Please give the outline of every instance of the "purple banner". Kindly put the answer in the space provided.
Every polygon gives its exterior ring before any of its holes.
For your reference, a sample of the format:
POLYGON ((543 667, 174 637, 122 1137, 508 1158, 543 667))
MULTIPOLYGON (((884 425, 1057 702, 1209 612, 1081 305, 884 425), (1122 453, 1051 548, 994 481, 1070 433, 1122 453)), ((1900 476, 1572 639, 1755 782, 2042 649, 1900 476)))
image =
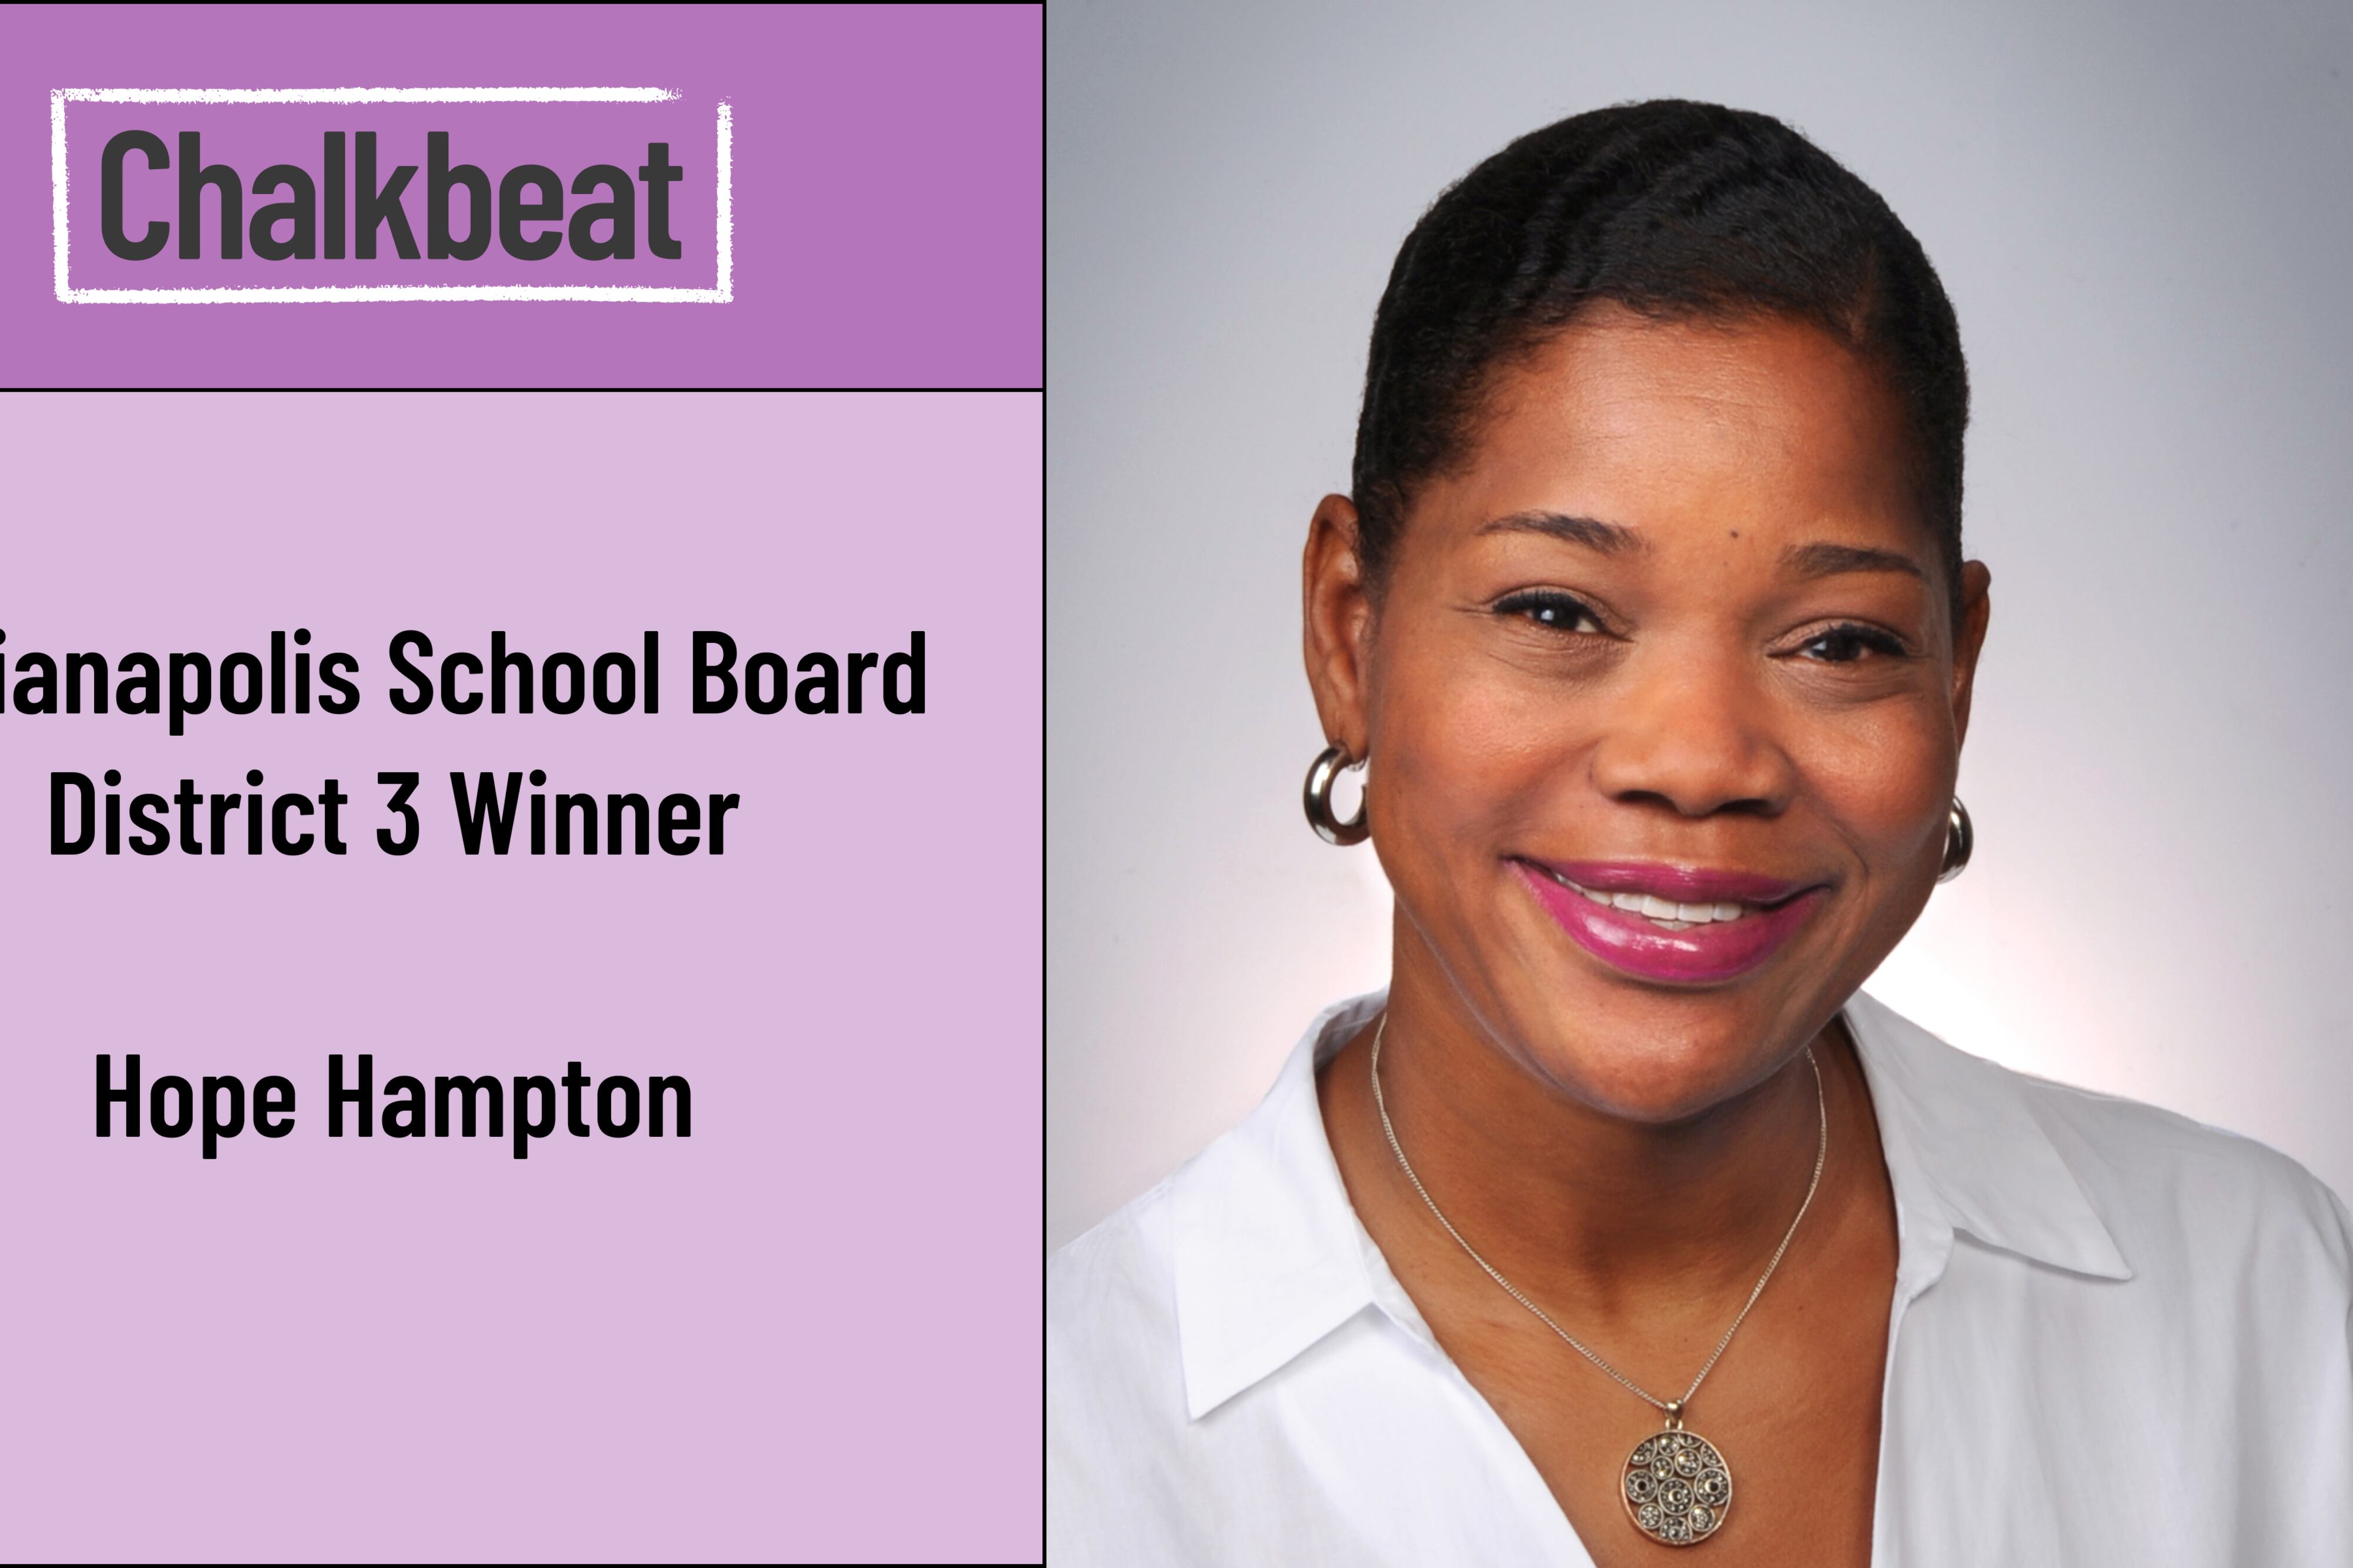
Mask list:
POLYGON ((1041 382, 1041 22, 1037 7, 21 7, 0 23, 0 195, 17 233, 0 255, 0 382, 8 385, 1036 386, 1041 382))

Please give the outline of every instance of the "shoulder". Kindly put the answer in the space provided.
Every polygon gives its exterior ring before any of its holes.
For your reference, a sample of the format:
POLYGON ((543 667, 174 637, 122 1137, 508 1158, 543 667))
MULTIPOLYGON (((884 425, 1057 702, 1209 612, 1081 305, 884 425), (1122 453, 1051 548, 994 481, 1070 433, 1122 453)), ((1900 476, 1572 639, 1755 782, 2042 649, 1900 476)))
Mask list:
POLYGON ((1049 1555, 1077 1563, 1175 1563, 1186 1555, 1169 1546, 1181 1536, 1182 1511, 1166 1506, 1187 1457, 1186 1394, 1177 1322, 1170 1178, 1050 1256, 1048 1263, 1046 1301, 1046 1451, 1049 1555))
POLYGON ((1134 1564, 1235 1559, 1230 1516, 1240 1497, 1263 1497, 1289 1447, 1272 1406, 1251 1394, 1371 1302, 1363 1237, 1324 1132, 1314 1073, 1318 1051, 1335 1037, 1344 1038, 1379 1000, 1360 998, 1326 1011, 1298 1042, 1258 1108, 1153 1189, 1051 1257, 1047 1279, 1048 1552, 1058 1559, 1134 1564), (1224 1509, 1201 1508, 1205 1498, 1224 1499, 1224 1509))
MULTIPOLYGON (((2306 1300, 2334 1300, 2339 1315, 2353 1289, 2353 1224, 2338 1197, 2295 1160, 2260 1142, 2145 1103, 2037 1078, 1962 1051, 1867 997, 1857 997, 1848 1015, 1873 1044, 1875 1091, 1883 1081, 1897 1102, 1890 1106, 1936 1160, 1937 1184, 1999 1245, 2041 1242, 2064 1227, 2064 1212, 2087 1205, 2132 1276, 2211 1285, 2221 1270, 2262 1267, 2298 1279, 2306 1300)), ((2066 1264, 2066 1246, 2019 1248, 2066 1264)), ((2078 1248, 2077 1260, 2089 1260, 2099 1248, 2078 1248)))
POLYGON ((2315 1283, 2327 1283, 2340 1302, 2353 1292, 2353 1222, 2337 1196, 2294 1159, 2259 1142, 2151 1105, 1995 1068, 2010 1079, 2015 1091, 2054 1144, 2137 1271, 2157 1269, 2185 1274, 2232 1264, 2292 1269, 2315 1283))
POLYGON ((1179 1323, 1175 1208, 1177 1187, 1195 1161, 1053 1254, 1048 1260, 1046 1299, 1046 1364, 1050 1468, 1071 1479, 1073 1468, 1089 1473, 1143 1445, 1178 1441, 1188 1418, 1179 1323))
POLYGON ((1898 1300, 1905 1353, 1890 1357, 1887 1452, 1910 1455, 1915 1489, 1887 1527, 1922 1557, 1958 1561, 2307 1562, 2345 1540, 2341 1478, 2353 1454, 2353 1344, 2348 1344, 2353 1258, 2344 1205, 2296 1162, 2262 1144, 2146 1104, 2031 1077, 1959 1050, 1862 997, 1847 1016, 1870 1079, 1900 1217, 1920 1289, 1898 1300))
POLYGON ((1368 1300, 1360 1235, 1324 1131, 1315 1083, 1315 1065, 1324 1048, 1354 1033, 1383 1002, 1377 993, 1327 1007, 1295 1045, 1256 1109, 1155 1187, 1052 1256, 1048 1275, 1050 1412, 1078 1419, 1107 1408, 1128 1421, 1165 1422, 1174 1429, 1275 1368, 1368 1300))
POLYGON ((1168 1374, 1172 1405, 1181 1405, 1181 1388, 1177 1388, 1174 1264, 1170 1205, 1174 1175, 1051 1255, 1048 1261, 1046 1301, 1050 1405, 1062 1405, 1105 1379, 1155 1364, 1168 1374))

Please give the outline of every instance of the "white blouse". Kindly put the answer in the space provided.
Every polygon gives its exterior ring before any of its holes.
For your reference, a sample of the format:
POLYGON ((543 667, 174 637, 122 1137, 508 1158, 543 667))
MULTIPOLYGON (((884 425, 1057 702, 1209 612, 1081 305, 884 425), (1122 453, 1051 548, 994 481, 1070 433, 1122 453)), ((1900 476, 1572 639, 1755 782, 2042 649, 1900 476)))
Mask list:
MULTIPOLYGON (((2301 1167, 2266 1147, 2151 1108, 2029 1078, 1965 1055, 1860 994, 1845 1009, 1877 1114, 1899 1225, 1872 1557, 1880 1565, 2353 1564, 2353 1226, 2343 1205, 2301 1167)), ((1048 1276, 1048 1559, 1061 1568, 1087 1565, 1577 1565, 1589 1557, 1516 1440, 1440 1347, 1349 1204, 1320 1118, 1314 1070, 1382 1005, 1377 994, 1331 1008, 1309 1029, 1259 1110, 1154 1190, 1052 1257, 1048 1276)))

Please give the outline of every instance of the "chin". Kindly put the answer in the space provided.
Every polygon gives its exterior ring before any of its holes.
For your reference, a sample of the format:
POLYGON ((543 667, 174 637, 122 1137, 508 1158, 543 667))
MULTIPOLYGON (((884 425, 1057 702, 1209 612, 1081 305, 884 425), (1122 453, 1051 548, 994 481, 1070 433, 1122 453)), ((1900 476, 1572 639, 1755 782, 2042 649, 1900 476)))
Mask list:
POLYGON ((1614 1116, 1662 1125, 1694 1118, 1756 1085, 1785 1058, 1788 1047, 1771 1020, 1759 1016, 1754 1002, 1722 994, 1689 994, 1607 997, 1547 1009, 1551 1020, 1574 1019, 1566 1028, 1550 1021, 1525 1037, 1534 1068, 1570 1095, 1614 1116))

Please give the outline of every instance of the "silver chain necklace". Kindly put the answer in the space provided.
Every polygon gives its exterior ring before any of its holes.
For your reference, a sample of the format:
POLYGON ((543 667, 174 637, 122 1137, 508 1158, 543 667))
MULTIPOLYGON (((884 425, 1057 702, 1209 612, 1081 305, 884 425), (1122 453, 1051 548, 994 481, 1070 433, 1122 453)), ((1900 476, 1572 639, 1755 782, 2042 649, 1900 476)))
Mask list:
POLYGON ((1817 1193, 1827 1157, 1827 1110, 1821 1072, 1810 1045, 1805 1054, 1815 1080, 1819 1122, 1817 1155, 1806 1195, 1755 1288, 1682 1397, 1663 1401, 1652 1395, 1569 1332, 1482 1257, 1443 1214, 1408 1159, 1388 1110, 1377 1068, 1388 1015, 1384 1011, 1371 1047, 1370 1073, 1374 1099, 1387 1140, 1405 1176, 1441 1227, 1493 1282, 1572 1348, 1612 1379, 1662 1413, 1664 1428, 1639 1444, 1625 1463, 1619 1491, 1632 1523, 1643 1535, 1666 1545, 1690 1545, 1711 1537, 1720 1529, 1729 1509, 1733 1489, 1727 1463, 1715 1445, 1683 1427, 1683 1413, 1723 1354, 1778 1268, 1817 1193))

